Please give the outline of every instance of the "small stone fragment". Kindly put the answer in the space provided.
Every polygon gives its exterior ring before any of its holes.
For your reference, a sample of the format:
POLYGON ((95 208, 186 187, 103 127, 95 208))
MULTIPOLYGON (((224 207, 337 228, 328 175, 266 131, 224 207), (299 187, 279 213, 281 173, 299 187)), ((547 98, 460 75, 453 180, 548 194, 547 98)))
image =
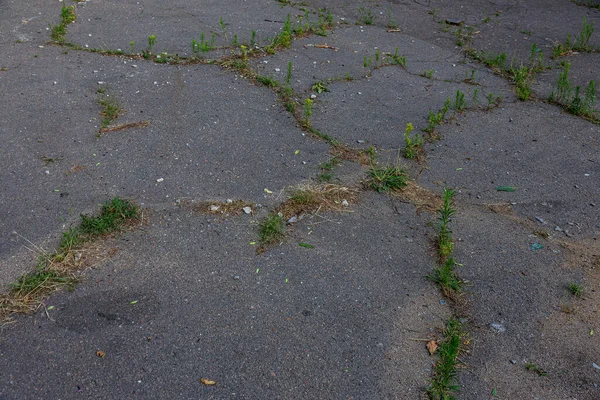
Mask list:
POLYGON ((541 217, 537 217, 537 215, 535 218, 539 223, 544 224, 545 222, 541 217))
POLYGON ((506 331, 506 327, 502 324, 500 323, 491 323, 490 326, 494 329, 500 333, 502 333, 506 331))
POLYGON ((164 181, 164 178, 159 178, 155 181, 158 183, 160 183, 164 181))
POLYGON ((219 210, 220 207, 217 205, 211 205, 210 207, 210 211, 214 212, 219 210))
POLYGON ((298 219, 297 216, 293 216, 287 220, 288 225, 289 224, 297 222, 298 219))
POLYGON ((245 206, 247 207, 243 207, 243 211, 247 214, 251 214, 252 212, 252 211, 251 207, 245 206))
POLYGON ((347 200, 345 199, 344 199, 341 204, 343 205, 341 206, 349 206, 349 204, 347 200))

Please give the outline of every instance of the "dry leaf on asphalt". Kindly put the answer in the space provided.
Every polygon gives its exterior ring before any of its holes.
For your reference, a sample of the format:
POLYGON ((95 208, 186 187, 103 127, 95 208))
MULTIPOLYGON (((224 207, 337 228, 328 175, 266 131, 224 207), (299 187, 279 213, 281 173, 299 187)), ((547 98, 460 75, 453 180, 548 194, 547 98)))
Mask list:
POLYGON ((97 356, 101 358, 104 358, 105 356, 105 352, 100 350, 99 349, 96 353, 97 356))
POLYGON ((216 382, 212 380, 205 378, 201 378, 200 381, 202 383, 209 386, 216 385, 216 382))
POLYGON ((436 341, 434 340, 429 340, 431 341, 427 342, 426 346, 431 356, 432 355, 433 355, 437 349, 438 347, 438 345, 436 341))

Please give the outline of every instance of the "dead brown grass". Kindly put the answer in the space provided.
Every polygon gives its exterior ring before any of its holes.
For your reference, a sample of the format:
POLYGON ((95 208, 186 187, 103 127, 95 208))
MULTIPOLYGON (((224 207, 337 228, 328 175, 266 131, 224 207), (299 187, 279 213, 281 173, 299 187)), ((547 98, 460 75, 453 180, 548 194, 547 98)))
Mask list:
POLYGON ((330 152, 333 155, 338 157, 343 160, 350 161, 358 163, 362 165, 370 165, 372 160, 367 151, 360 149, 351 148, 342 144, 338 144, 333 146, 330 152))
POLYGON ((106 239, 95 242, 89 242, 60 253, 39 255, 38 269, 22 276, 19 281, 24 280, 29 275, 37 275, 34 286, 21 285, 12 287, 8 293, 0 294, 0 323, 8 323, 12 322, 11 314, 20 313, 31 313, 44 306, 43 301, 51 294, 65 288, 72 289, 79 280, 80 272, 109 257, 108 249, 105 245, 106 239))
POLYGON ((286 189, 288 199, 276 208, 275 212, 282 214, 285 221, 294 216, 298 216, 304 214, 314 214, 323 211, 349 212, 349 205, 357 200, 359 189, 348 187, 336 184, 303 184, 286 189), (345 199, 347 204, 343 203, 345 199))
POLYGON ((404 188, 390 192, 391 195, 403 201, 413 204, 416 208, 417 213, 424 211, 434 214, 439 210, 443 202, 440 196, 424 188, 413 181, 409 180, 404 188))

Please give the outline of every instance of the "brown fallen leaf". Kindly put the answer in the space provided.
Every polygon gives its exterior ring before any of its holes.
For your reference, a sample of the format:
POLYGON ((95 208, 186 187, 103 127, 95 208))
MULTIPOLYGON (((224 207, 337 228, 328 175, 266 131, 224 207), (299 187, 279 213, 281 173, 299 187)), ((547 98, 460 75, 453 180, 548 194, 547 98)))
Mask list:
POLYGON ((436 341, 435 340, 431 340, 427 342, 426 346, 431 356, 432 355, 434 354, 438 347, 438 345, 436 341))
POLYGON ((201 378, 200 381, 202 383, 205 385, 209 386, 216 385, 216 382, 212 380, 205 378, 201 378))
POLYGON ((104 358, 106 354, 105 353, 104 351, 98 350, 96 353, 97 356, 101 358, 104 358))

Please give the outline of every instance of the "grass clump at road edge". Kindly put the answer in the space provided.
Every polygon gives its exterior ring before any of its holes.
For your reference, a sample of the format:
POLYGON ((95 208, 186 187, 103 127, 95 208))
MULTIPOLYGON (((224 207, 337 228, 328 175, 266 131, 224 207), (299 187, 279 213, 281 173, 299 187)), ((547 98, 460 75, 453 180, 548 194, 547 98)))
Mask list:
POLYGON ((72 288, 77 281, 76 273, 81 267, 85 258, 84 252, 90 249, 86 244, 101 236, 108 235, 121 230, 129 223, 140 218, 139 208, 132 202, 115 197, 103 204, 100 213, 96 216, 81 215, 81 224, 76 227, 72 227, 63 233, 58 249, 53 253, 49 254, 41 250, 35 270, 23 275, 15 282, 10 285, 10 289, 8 293, 0 295, 0 323, 10 321, 9 315, 13 313, 25 313, 34 311, 43 303, 43 299, 53 292, 65 287, 72 288))

